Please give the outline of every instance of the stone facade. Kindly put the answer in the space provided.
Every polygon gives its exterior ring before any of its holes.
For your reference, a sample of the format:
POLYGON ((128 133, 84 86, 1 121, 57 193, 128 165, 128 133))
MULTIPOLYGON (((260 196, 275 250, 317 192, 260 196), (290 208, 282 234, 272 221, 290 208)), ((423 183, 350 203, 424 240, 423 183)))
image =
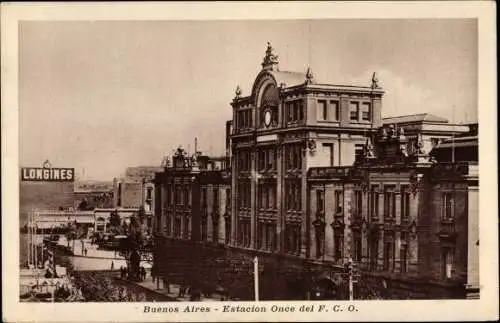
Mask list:
POLYGON ((383 91, 375 73, 369 86, 329 85, 316 81, 310 68, 304 73, 281 71, 273 49, 269 44, 262 66, 247 97, 238 86, 232 103, 233 119, 226 123, 226 156, 215 160, 197 153, 189 157, 181 148, 155 177, 155 230, 161 244, 157 245, 158 263, 168 266, 162 256, 169 245, 181 241, 190 241, 193 245, 224 249, 223 254, 213 253, 200 247, 199 253, 227 264, 236 253, 248 257, 258 254, 268 259, 294 259, 300 269, 292 275, 299 276, 306 263, 327 274, 332 267, 338 272, 352 259, 365 276, 380 284, 383 279, 390 279, 394 286, 417 286, 416 281, 439 285, 435 295, 459 295, 455 287, 477 280, 477 270, 472 270, 478 257, 478 249, 469 243, 477 233, 477 144, 453 151, 453 160, 443 159, 451 135, 468 134, 468 126, 448 124, 447 120, 428 114, 381 119, 383 91))

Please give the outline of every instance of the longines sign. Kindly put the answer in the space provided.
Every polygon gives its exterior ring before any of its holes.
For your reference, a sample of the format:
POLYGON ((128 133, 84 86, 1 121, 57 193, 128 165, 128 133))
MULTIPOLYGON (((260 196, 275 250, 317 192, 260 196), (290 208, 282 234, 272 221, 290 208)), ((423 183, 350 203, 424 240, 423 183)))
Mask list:
POLYGON ((74 182, 74 168, 52 168, 48 162, 46 161, 43 166, 39 168, 25 167, 21 168, 21 181, 36 181, 59 182, 74 182))

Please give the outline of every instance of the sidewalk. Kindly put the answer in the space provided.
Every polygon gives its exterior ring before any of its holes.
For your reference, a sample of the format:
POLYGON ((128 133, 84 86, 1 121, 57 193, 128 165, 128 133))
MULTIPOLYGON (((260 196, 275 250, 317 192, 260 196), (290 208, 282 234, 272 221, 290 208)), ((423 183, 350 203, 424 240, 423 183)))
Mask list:
MULTIPOLYGON (((186 302, 190 301, 190 297, 186 293, 186 296, 182 297, 178 297, 179 293, 180 286, 175 284, 170 284, 170 289, 168 292, 166 288, 163 288, 163 282, 160 281, 160 288, 159 290, 154 282, 153 284, 152 278, 148 277, 145 281, 139 282, 133 282, 140 286, 150 290, 164 295, 174 299, 181 302, 186 302)), ((219 295, 214 295, 211 297, 204 297, 202 294, 201 301, 208 302, 214 302, 222 300, 219 295)))

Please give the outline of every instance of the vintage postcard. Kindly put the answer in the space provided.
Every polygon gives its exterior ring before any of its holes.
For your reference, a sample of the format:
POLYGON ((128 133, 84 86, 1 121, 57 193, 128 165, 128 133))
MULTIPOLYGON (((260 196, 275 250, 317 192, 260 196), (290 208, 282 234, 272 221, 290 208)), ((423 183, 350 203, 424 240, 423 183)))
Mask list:
POLYGON ((495 8, 492 2, 331 3, 327 2, 207 3, 6 3, 2 4, 2 172, 3 320, 7 322, 354 321, 425 321, 498 319, 498 273, 495 8))

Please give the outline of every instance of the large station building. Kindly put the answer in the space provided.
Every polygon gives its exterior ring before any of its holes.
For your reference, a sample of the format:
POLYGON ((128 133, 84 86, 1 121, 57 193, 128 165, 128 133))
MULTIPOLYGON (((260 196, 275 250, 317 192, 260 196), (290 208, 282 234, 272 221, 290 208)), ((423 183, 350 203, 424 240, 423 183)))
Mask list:
POLYGON ((238 86, 232 103, 233 119, 226 123, 226 157, 212 158, 198 154, 189 156, 180 148, 163 170, 155 175, 155 228, 158 240, 155 260, 162 273, 168 271, 167 249, 176 241, 193 241, 198 244, 218 246, 233 254, 260 255, 267 259, 289 259, 302 268, 317 263, 321 275, 330 275, 351 260, 366 274, 380 274, 389 279, 420 279, 459 286, 464 293, 454 291, 465 298, 465 283, 477 292, 478 278, 471 270, 477 263, 478 250, 477 227, 478 206, 477 135, 469 133, 474 126, 449 123, 446 119, 426 113, 388 118, 381 117, 384 92, 375 73, 367 86, 325 84, 316 80, 310 68, 300 72, 283 71, 279 67, 278 57, 269 44, 261 68, 254 81, 251 92, 245 95, 238 86))

